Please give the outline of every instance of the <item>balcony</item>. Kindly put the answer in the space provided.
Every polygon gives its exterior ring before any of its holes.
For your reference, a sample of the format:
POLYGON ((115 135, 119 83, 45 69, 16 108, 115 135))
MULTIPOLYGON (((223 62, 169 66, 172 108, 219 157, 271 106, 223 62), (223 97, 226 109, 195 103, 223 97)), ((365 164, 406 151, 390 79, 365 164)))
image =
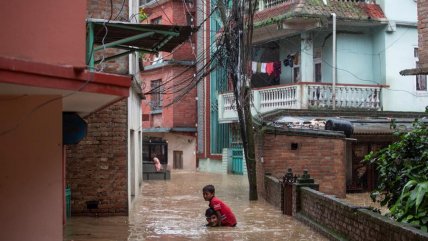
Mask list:
MULTIPOLYGON (((310 110, 333 110, 333 88, 332 84, 324 83, 313 83, 303 82, 301 83, 277 86, 269 88, 258 89, 252 90, 252 111, 253 115, 260 114, 279 109, 310 110)), ((336 97, 335 104, 335 110, 381 110, 382 105, 381 100, 381 89, 386 86, 372 85, 361 85, 337 84, 335 88, 336 97)), ((225 93, 220 95, 218 99, 219 113, 219 123, 225 123, 234 122, 238 121, 235 99, 232 93, 225 93)))

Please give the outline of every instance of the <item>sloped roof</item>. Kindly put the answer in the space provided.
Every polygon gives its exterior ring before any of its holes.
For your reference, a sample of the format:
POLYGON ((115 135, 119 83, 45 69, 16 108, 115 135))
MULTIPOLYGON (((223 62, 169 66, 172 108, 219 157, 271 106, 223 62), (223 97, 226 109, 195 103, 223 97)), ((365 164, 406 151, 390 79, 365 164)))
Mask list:
POLYGON ((271 8, 266 9, 257 13, 254 18, 254 28, 261 27, 285 20, 296 18, 330 18, 331 13, 335 13, 338 21, 347 22, 345 21, 377 22, 383 22, 387 19, 379 5, 371 3, 339 1, 333 1, 329 0, 327 5, 324 4, 322 0, 297 0, 293 1, 289 1, 271 8))

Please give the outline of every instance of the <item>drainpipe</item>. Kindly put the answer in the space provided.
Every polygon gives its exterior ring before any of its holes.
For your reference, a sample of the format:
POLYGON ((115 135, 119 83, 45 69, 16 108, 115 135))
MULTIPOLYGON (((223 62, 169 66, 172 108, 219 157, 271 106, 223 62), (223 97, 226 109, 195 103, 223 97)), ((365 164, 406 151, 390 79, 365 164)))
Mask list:
POLYGON ((333 31, 332 56, 333 64, 332 87, 332 92, 333 110, 337 109, 336 108, 336 15, 335 13, 331 13, 331 14, 333 18, 333 31))

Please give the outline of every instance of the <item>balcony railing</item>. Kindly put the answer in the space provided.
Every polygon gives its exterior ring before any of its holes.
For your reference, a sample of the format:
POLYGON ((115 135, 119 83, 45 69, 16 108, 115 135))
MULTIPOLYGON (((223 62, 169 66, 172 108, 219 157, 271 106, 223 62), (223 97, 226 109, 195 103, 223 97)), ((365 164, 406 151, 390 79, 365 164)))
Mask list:
MULTIPOLYGON (((277 109, 301 109, 312 110, 333 109, 333 89, 331 84, 319 83, 301 83, 297 84, 277 86, 270 88, 257 89, 252 91, 252 111, 253 115, 257 113, 265 113, 277 109)), ((351 85, 337 84, 335 90, 336 95, 335 102, 335 108, 338 110, 381 110, 381 94, 382 86, 370 85, 351 85)), ((237 116, 235 100, 233 93, 220 94, 218 101, 219 111, 219 121, 224 123, 237 121, 237 116)))
POLYGON ((258 11, 259 9, 260 11, 265 9, 274 7, 283 3, 289 2, 293 2, 296 0, 261 0, 263 1, 259 1, 258 11))

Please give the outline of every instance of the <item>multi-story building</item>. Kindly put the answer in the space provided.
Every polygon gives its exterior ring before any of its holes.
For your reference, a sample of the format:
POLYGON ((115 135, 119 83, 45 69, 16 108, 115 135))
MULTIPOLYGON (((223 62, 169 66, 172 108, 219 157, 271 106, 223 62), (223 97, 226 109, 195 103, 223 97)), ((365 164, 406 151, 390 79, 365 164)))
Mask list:
MULTIPOLYGON (((196 147, 196 91, 194 87, 197 81, 195 69, 196 55, 195 37, 191 36, 179 46, 170 53, 162 52, 155 54, 145 53, 141 59, 143 67, 140 74, 146 99, 142 101, 143 117, 143 127, 145 147, 148 147, 142 160, 152 162, 153 155, 157 155, 163 165, 169 169, 178 169, 195 170, 197 166, 195 153, 196 147), (159 148, 161 147, 148 144, 158 143, 167 148, 159 148)), ((176 26, 195 26, 194 20, 195 16, 195 6, 193 1, 173 0, 162 0, 158 1, 144 1, 140 6, 146 17, 141 22, 154 25, 158 24, 176 26)))
POLYGON ((85 60, 86 50, 86 33, 85 22, 87 6, 85 1, 74 2, 64 1, 44 1, 28 2, 0 2, 0 23, 3 33, 0 37, 0 109, 0 147, 0 213, 0 240, 17 241, 21 240, 52 241, 62 240, 65 205, 65 172, 64 143, 70 140, 76 141, 84 135, 85 125, 81 118, 113 103, 128 98, 132 77, 123 75, 116 75, 88 70, 85 60), (71 123, 65 123, 66 118, 63 112, 71 112, 73 116, 71 123))
MULTIPOLYGON (((386 145, 393 140, 389 126, 392 118, 422 116, 428 103, 426 80, 419 78, 401 76, 398 71, 416 66, 418 40, 416 18, 416 1, 406 1, 399 4, 392 0, 374 1, 346 1, 336 0, 314 1, 292 0, 262 0, 259 4, 254 20, 253 48, 252 105, 253 115, 265 123, 281 122, 292 128, 324 128, 325 119, 336 117, 349 120, 353 125, 355 131, 352 137, 356 139, 347 158, 346 172, 347 186, 352 188, 360 160, 370 151, 386 145)), ((218 69, 203 82, 198 90, 198 99, 204 101, 198 107, 206 113, 198 116, 198 144, 199 161, 201 170, 224 172, 228 170, 226 162, 233 156, 228 149, 239 146, 239 136, 236 130, 237 117, 233 95, 228 88, 227 80, 224 76, 224 70, 218 69)), ((222 23, 218 15, 213 13, 209 22, 204 25, 210 34, 202 35, 198 46, 215 46, 215 33, 221 29, 222 23)), ((216 3, 212 1, 204 12, 208 15, 216 3)), ((281 171, 285 173, 286 166, 281 171)))

